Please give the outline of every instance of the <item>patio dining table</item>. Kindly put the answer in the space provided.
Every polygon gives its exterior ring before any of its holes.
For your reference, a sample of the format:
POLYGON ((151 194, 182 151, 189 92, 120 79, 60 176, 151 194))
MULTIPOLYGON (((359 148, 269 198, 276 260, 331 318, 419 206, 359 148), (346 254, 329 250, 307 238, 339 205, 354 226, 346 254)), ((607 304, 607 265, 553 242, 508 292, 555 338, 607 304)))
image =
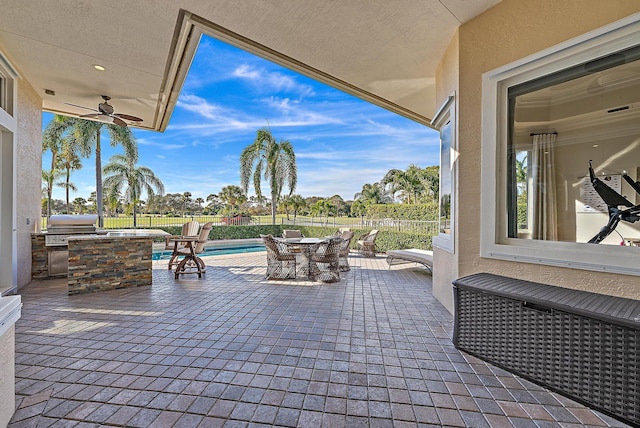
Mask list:
POLYGON ((316 238, 290 238, 288 239, 280 238, 288 247, 292 253, 300 254, 307 261, 303 261, 300 268, 301 274, 311 280, 311 252, 314 246, 319 243, 324 241, 324 239, 316 238))

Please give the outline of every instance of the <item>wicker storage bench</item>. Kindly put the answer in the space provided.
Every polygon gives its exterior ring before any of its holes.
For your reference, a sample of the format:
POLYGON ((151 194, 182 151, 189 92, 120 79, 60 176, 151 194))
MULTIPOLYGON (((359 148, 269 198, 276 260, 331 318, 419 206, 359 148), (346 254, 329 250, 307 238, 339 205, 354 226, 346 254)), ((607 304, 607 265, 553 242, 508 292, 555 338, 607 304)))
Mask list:
POLYGON ((563 288, 484 273, 459 278, 454 283, 455 316, 453 342, 457 348, 634 426, 640 426, 640 301, 563 288))

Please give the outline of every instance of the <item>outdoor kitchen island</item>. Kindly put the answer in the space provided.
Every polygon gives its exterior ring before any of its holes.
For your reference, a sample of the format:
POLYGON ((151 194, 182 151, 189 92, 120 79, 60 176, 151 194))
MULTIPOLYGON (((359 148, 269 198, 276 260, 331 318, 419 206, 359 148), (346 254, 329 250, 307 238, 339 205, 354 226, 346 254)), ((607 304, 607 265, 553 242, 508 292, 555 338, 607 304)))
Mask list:
POLYGON ((148 285, 152 284, 152 249, 154 237, 168 235, 166 231, 154 229, 140 229, 98 230, 95 226, 97 215, 57 215, 49 217, 47 233, 32 233, 32 278, 40 279, 68 277, 68 294, 76 294, 148 285))
POLYGON ((142 286, 152 285, 152 250, 153 240, 151 235, 132 235, 118 236, 76 236, 68 238, 68 295, 142 286))

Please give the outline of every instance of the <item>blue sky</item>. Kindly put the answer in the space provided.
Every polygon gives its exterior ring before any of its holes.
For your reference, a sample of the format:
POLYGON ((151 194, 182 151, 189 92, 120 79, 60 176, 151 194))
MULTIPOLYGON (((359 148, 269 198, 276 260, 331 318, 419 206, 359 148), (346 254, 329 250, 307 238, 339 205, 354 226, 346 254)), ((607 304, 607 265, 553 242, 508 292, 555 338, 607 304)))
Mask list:
MULTIPOLYGON (((167 193, 191 192, 194 198, 207 196, 230 184, 239 185, 239 157, 242 150, 254 140, 257 130, 268 125, 277 140, 289 140, 294 146, 298 169, 298 185, 295 192, 305 197, 314 196, 328 197, 338 194, 348 201, 361 189, 363 184, 379 181, 390 168, 406 169, 412 162, 423 167, 439 164, 439 136, 434 130, 219 41, 205 36, 201 42, 167 129, 162 133, 132 129, 139 145, 139 165, 150 167, 163 182, 167 193)), ((72 173, 71 181, 79 188, 71 197, 88 197, 95 188, 95 158, 82 158, 83 168, 72 173)), ((103 139, 103 167, 112 155, 123 152, 121 148, 113 148, 103 139)), ((64 200, 64 190, 56 188, 53 197, 64 200)), ((50 157, 44 154, 43 169, 50 169, 50 157)), ((54 116, 43 112, 43 128, 54 116)), ((268 186, 263 182, 263 192, 268 195, 268 186)))

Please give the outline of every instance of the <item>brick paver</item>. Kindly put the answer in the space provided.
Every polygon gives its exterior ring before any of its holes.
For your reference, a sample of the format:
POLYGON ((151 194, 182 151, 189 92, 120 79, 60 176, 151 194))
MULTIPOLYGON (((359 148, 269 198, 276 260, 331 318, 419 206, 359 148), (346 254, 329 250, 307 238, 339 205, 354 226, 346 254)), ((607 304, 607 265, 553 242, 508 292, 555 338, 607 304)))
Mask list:
POLYGON ((372 427, 459 426, 495 427, 522 426, 626 426, 610 418, 456 350, 451 342, 452 317, 431 295, 431 278, 425 268, 403 265, 388 269, 383 257, 371 258, 349 257, 352 268, 338 284, 324 284, 305 281, 265 281, 266 253, 206 257, 207 271, 202 280, 192 276, 176 280, 163 262, 154 262, 153 286, 83 295, 67 296, 65 280, 35 281, 21 290, 24 306, 16 328, 16 412, 9 427, 89 426, 173 427, 262 426, 313 427, 368 426, 372 427))

